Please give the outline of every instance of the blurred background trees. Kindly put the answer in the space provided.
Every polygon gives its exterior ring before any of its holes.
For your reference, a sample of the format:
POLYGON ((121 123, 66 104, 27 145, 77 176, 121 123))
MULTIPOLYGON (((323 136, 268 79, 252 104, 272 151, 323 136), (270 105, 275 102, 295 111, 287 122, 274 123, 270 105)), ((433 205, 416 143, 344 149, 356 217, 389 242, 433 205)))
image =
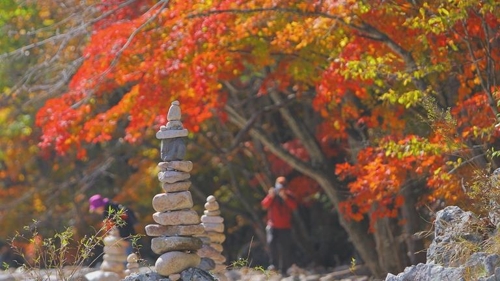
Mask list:
MULTIPOLYGON (((161 190, 156 179, 159 143, 153 135, 164 122, 171 100, 180 100, 184 125, 190 130, 188 159, 194 162, 192 193, 200 209, 207 196, 214 193, 222 207, 228 238, 224 248, 229 261, 248 256, 256 264, 266 264, 264 252, 264 218, 259 203, 278 175, 285 175, 300 203, 294 227, 298 264, 330 266, 351 262, 351 256, 367 264, 375 276, 400 272, 406 266, 423 260, 426 240, 413 234, 430 229, 433 213, 448 203, 476 208, 467 187, 479 178, 484 180, 497 165, 495 158, 498 140, 499 16, 499 5, 494 1, 421 2, 417 1, 158 1, 144 0, 70 1, 4 1, 1 5, 1 53, 0 147, 0 218, 4 237, 35 219, 47 233, 72 224, 77 235, 89 234, 100 219, 87 215, 87 198, 96 191, 134 208, 143 226, 151 222, 151 198, 161 190)), ((143 255, 150 255, 145 237, 143 255)))

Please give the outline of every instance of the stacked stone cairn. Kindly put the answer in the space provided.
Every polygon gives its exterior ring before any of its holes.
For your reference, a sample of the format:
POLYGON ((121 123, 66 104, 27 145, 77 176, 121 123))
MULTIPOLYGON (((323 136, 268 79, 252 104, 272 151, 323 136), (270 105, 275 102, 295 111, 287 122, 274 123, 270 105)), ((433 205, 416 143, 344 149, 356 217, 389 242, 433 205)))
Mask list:
POLYGON ((192 267, 197 267, 202 259, 196 253, 202 246, 202 240, 194 236, 203 233, 204 229, 200 222, 200 218, 196 212, 192 210, 193 202, 189 188, 192 184, 189 180, 193 162, 183 160, 186 150, 184 139, 188 133, 181 122, 181 113, 178 100, 171 103, 167 118, 167 125, 161 127, 156 136, 161 142, 161 157, 163 161, 158 164, 159 169, 158 178, 162 185, 163 192, 154 196, 152 203, 154 210, 153 218, 156 223, 145 226, 146 235, 155 237, 151 239, 151 250, 160 256, 155 263, 156 272, 162 276, 166 276, 173 281, 180 279, 182 271, 192 267))
POLYGON ((130 275, 130 274, 139 272, 139 267, 138 258, 136 254, 134 253, 127 255, 127 268, 125 271, 125 275, 130 275))
POLYGON ((214 196, 212 195, 207 197, 207 201, 204 206, 205 208, 204 213, 201 217, 201 221, 205 231, 202 236, 203 246, 197 253, 203 258, 205 257, 211 259, 215 262, 215 266, 213 272, 220 280, 225 279, 223 273, 227 267, 223 263, 227 260, 222 254, 223 248, 222 244, 225 240, 224 227, 224 219, 220 215, 219 205, 214 196))

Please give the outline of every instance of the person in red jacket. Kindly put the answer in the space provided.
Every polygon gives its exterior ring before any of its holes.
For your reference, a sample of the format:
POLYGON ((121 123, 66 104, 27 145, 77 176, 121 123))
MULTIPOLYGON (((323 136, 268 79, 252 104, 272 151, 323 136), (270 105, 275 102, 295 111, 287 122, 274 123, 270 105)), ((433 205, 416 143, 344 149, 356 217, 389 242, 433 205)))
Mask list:
POLYGON ((267 240, 270 256, 270 267, 268 268, 279 270, 283 276, 287 276, 287 270, 292 264, 292 251, 293 247, 292 242, 292 232, 291 234, 293 212, 297 207, 297 203, 291 193, 286 187, 287 183, 285 177, 281 176, 276 179, 275 187, 270 188, 265 198, 261 201, 261 205, 267 212, 267 224, 266 228, 267 240))

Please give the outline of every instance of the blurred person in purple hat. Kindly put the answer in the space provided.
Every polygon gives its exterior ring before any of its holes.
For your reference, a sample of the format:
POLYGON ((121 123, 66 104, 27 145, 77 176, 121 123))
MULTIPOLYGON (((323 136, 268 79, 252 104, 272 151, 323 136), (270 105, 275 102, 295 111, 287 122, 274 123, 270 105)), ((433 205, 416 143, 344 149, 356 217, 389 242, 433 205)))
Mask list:
POLYGON ((134 226, 137 223, 137 219, 133 211, 121 204, 112 201, 108 198, 106 198, 99 194, 95 194, 89 198, 89 212, 98 214, 102 216, 104 224, 107 230, 111 229, 112 227, 116 227, 119 231, 120 237, 129 242, 129 246, 127 248, 127 255, 133 252, 132 244, 130 240, 136 235, 136 232, 134 226))

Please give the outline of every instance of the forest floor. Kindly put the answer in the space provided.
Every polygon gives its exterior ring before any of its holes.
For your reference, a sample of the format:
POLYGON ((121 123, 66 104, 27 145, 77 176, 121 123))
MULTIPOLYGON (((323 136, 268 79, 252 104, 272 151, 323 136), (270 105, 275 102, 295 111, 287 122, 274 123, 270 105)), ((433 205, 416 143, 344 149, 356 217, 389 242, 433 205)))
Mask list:
POLYGON ((324 270, 304 269, 296 267, 289 270, 289 276, 283 277, 279 273, 264 271, 248 268, 243 268, 228 270, 225 275, 229 281, 234 281, 238 280, 247 281, 276 281, 280 280, 287 281, 345 281, 374 281, 378 280, 371 277, 368 269, 362 265, 358 265, 354 267, 342 266, 329 270, 324 270))

